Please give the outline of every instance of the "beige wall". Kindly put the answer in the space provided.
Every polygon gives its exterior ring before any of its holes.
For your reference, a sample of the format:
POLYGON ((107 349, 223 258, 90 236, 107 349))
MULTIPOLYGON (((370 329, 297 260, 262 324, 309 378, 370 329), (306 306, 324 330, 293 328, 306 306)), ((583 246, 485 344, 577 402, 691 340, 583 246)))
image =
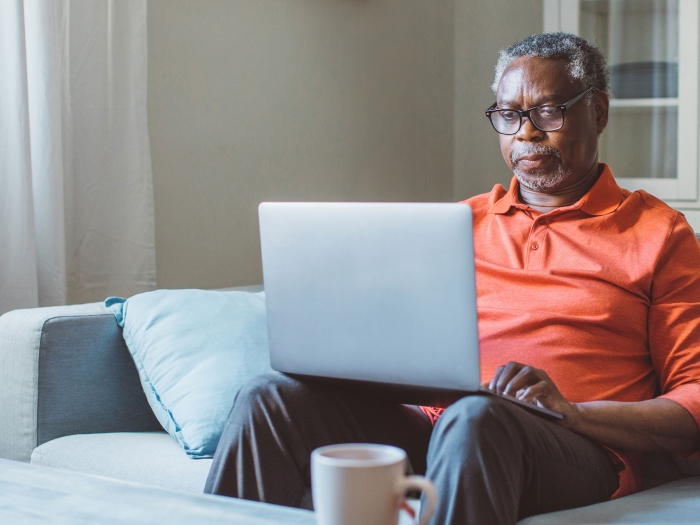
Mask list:
POLYGON ((153 0, 149 1, 149 122, 153 165, 156 223, 157 281, 160 288, 198 287, 211 288, 262 282, 256 206, 263 200, 439 201, 452 199, 453 3, 443 0, 153 0))
POLYGON ((496 137, 482 113, 493 100, 489 89, 497 50, 518 38, 542 30, 541 0, 177 0, 149 0, 149 120, 155 196, 157 277, 160 288, 200 287, 213 288, 262 282, 258 239, 257 204, 267 200, 448 201, 464 199, 510 178, 498 150, 496 137))
POLYGON ((492 104, 495 99, 490 87, 499 50, 522 38, 542 31, 542 0, 455 0, 455 91, 454 116, 454 200, 462 200, 474 195, 490 191, 495 184, 500 183, 507 187, 512 176, 500 153, 497 135, 484 115, 484 110, 492 104))

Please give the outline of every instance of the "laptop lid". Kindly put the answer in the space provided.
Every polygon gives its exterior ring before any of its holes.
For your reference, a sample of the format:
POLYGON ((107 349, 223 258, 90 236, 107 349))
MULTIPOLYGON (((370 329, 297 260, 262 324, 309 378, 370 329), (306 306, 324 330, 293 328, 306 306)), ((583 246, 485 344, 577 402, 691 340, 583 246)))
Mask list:
POLYGON ((463 204, 417 203, 262 203, 259 210, 263 271, 266 294, 271 366, 280 372, 385 385, 405 385, 421 391, 473 391, 479 388, 479 359, 471 208, 463 204))

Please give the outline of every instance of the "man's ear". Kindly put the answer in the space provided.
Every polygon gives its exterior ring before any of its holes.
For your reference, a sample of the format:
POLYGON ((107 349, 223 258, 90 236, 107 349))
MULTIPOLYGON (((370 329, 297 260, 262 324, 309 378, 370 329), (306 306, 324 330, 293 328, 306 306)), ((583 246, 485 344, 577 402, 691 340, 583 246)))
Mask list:
POLYGON ((609 103, 609 99, 606 92, 599 92, 594 99, 594 106, 596 114, 597 133, 600 135, 608 124, 609 103))

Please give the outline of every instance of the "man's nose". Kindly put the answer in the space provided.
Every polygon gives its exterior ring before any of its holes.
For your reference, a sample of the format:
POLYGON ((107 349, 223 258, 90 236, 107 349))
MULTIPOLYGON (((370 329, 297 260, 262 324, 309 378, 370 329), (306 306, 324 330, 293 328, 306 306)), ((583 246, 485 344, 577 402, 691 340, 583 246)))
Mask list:
POLYGON ((545 137, 545 133, 534 126, 529 116, 523 116, 521 126, 516 136, 517 140, 528 141, 537 141, 541 140, 545 137))

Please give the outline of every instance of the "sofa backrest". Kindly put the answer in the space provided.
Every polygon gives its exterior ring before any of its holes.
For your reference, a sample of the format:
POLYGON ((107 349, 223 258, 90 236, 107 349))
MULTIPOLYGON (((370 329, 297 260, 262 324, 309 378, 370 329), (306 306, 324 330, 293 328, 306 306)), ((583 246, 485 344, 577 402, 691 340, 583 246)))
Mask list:
POLYGON ((132 432, 162 430, 145 397, 137 371, 114 317, 111 313, 105 315, 77 317, 60 317, 48 320, 42 330, 39 363, 37 418, 37 446, 56 438, 68 435, 107 432, 132 432))

